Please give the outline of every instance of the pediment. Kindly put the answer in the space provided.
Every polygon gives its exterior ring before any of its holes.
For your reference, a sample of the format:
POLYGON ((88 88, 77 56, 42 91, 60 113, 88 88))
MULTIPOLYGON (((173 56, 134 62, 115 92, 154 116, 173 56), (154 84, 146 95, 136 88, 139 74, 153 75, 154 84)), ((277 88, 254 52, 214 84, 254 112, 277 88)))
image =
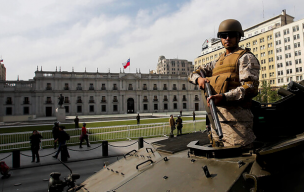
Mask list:
POLYGON ((121 74, 123 75, 119 78, 126 80, 127 79, 140 79, 140 77, 139 77, 135 74, 121 74))

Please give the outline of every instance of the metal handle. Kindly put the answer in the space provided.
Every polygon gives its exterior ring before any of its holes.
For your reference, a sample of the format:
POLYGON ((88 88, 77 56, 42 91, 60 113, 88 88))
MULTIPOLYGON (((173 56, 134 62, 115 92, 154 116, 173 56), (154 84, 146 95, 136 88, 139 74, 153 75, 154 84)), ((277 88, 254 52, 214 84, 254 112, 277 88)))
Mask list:
POLYGON ((155 153, 153 152, 152 148, 146 148, 146 152, 149 153, 148 149, 150 149, 153 154, 155 153))
POLYGON ((135 150, 133 150, 124 155, 124 157, 125 159, 127 155, 131 155, 129 154, 133 152, 138 152, 135 150))
POLYGON ((150 164, 155 163, 151 160, 146 160, 148 161, 145 161, 141 163, 136 166, 136 168, 137 170, 139 166, 146 163, 150 161, 152 163, 150 164))

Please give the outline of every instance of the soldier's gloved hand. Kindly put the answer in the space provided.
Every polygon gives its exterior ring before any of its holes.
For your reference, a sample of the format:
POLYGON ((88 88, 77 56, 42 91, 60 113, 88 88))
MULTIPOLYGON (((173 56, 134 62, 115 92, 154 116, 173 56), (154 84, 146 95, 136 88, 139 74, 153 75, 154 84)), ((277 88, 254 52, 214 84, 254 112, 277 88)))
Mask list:
POLYGON ((199 86, 200 89, 204 89, 205 88, 205 84, 206 82, 209 83, 210 81, 206 78, 199 77, 197 80, 197 82, 199 86))
POLYGON ((223 94, 217 94, 215 95, 209 96, 207 99, 207 103, 209 108, 210 106, 210 105, 209 101, 210 103, 210 99, 213 99, 215 105, 217 105, 224 101, 225 98, 224 98, 223 94))

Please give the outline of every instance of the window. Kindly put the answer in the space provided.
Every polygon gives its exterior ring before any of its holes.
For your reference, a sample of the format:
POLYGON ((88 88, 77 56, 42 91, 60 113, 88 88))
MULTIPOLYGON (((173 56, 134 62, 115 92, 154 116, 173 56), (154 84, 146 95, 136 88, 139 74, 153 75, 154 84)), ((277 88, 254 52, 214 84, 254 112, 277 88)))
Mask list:
POLYGON ((82 106, 77 106, 77 113, 82 113, 82 106))
POLYGON ((148 104, 144 104, 143 107, 144 110, 148 110, 148 104))
POLYGON ((168 95, 164 95, 164 100, 162 101, 168 101, 167 96, 168 95))
POLYGON ((270 59, 269 57, 269 62, 272 62, 273 61, 273 57, 271 57, 270 59))
POLYGON ((102 105, 101 108, 101 112, 106 112, 106 105, 102 105))
POLYGON ((77 90, 82 90, 81 83, 78 83, 76 89, 77 90))
POLYGON ((147 96, 144 96, 143 102, 147 102, 148 101, 147 96))
POLYGON ((287 53, 286 55, 285 53, 285 58, 290 58, 291 57, 291 53, 287 53))
POLYGON ((176 84, 173 84, 173 90, 177 90, 176 84))
POLYGON ((291 46, 290 45, 286 45, 285 48, 285 50, 287 50, 291 49, 291 46))
POLYGON ((282 55, 278 55, 280 56, 277 56, 277 60, 281 60, 282 59, 282 55))
POLYGON ((52 102, 51 97, 47 97, 46 103, 49 104, 53 103, 52 102))
POLYGON ((157 85, 155 83, 153 86, 153 90, 157 90, 157 85))
POLYGON ((106 88, 105 84, 102 84, 101 90, 106 90, 106 88))
POLYGON ((195 95, 195 101, 199 101, 198 95, 195 95))
POLYGON ((270 36, 267 36, 267 40, 271 40, 272 39, 272 35, 268 35, 270 36))
POLYGON ((6 107, 6 115, 12 115, 12 107, 6 107))
POLYGON ((133 90, 133 88, 132 84, 129 84, 128 89, 129 90, 133 90))
POLYGON ((46 91, 47 90, 52 90, 51 83, 47 83, 46 91))
POLYGON ((65 83, 64 90, 69 90, 69 84, 67 83, 65 83))
POLYGON ((286 29, 283 31, 284 35, 290 34, 289 33, 289 29, 286 29))
POLYGON ((94 90, 94 88, 93 83, 90 83, 89 90, 94 90))
POLYGON ((102 96, 102 98, 101 102, 104 103, 106 102, 106 96, 102 96))
POLYGON ((268 51, 268 55, 273 54, 273 50, 269 50, 271 51, 268 51))
POLYGON ((268 43, 268 48, 272 47, 272 43, 268 43))
POLYGON ((29 104, 29 97, 24 97, 23 105, 24 104, 29 104))
POLYGON ((288 38, 284 38, 284 41, 285 43, 290 42, 290 37, 286 37, 288 38))
POLYGON ((296 72, 302 72, 302 67, 298 67, 300 68, 296 68, 296 72))
POLYGON ((177 98, 175 94, 173 97, 173 101, 177 101, 177 98))
POLYGON ((147 85, 145 84, 143 84, 143 90, 147 90, 147 85))
POLYGON ((24 115, 28 115, 29 113, 29 107, 23 107, 23 113, 24 115))
POLYGON ((257 45, 257 40, 255 40, 254 42, 253 40, 253 45, 257 45))
POLYGON ((117 85, 115 84, 113 84, 113 90, 117 90, 117 85))
POLYGON ((64 103, 71 103, 69 101, 69 97, 64 97, 64 103))
POLYGON ((158 110, 158 104, 154 104, 154 110, 158 110))
POLYGON ((292 64, 292 62, 290 61, 286 61, 286 66, 291 66, 292 64))
POLYGON ((295 64, 301 64, 301 62, 302 64, 301 59, 296 59, 295 62, 295 64))
POLYGON ((298 25, 296 26, 293 27, 293 32, 299 31, 299 26, 298 25))
POLYGON ((276 32, 278 33, 275 33, 275 37, 277 38, 280 37, 280 32, 276 32))
POLYGON ((177 109, 177 103, 174 103, 173 106, 174 109, 177 109))
POLYGON ((187 103, 183 103, 183 109, 187 109, 187 103))
POLYGON ((113 105, 113 111, 116 112, 118 111, 118 106, 117 105, 113 105))
POLYGON ((166 102, 164 105, 164 110, 168 110, 168 104, 166 102))
POLYGON ((69 113, 69 106, 64 106, 66 114, 67 113, 69 113))
POLYGON ((157 95, 154 95, 154 100, 152 101, 158 101, 157 95))
POLYGON ((167 84, 164 84, 163 89, 163 90, 167 90, 167 84))
POLYGON ((186 88, 185 84, 182 84, 182 90, 186 90, 186 88))
POLYGON ((113 102, 118 102, 117 96, 113 96, 113 102))
POLYGON ((89 108, 89 112, 94 112, 94 105, 90 105, 89 108))
POLYGON ((260 41, 260 43, 264 42, 264 38, 261 38, 260 41))
POLYGON ((94 97, 92 96, 90 96, 89 103, 94 103, 94 97))
POLYGON ((277 40, 276 43, 276 45, 280 45, 281 44, 281 40, 277 40))

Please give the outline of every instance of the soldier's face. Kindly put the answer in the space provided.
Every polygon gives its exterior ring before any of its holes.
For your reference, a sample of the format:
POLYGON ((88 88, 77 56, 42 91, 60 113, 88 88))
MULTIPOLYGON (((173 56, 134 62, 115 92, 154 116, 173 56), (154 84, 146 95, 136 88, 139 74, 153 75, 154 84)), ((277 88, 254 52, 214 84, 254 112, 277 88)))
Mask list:
POLYGON ((240 38, 238 33, 222 33, 221 35, 220 33, 221 41, 222 45, 227 49, 233 49, 237 47, 238 47, 238 45, 240 38))

